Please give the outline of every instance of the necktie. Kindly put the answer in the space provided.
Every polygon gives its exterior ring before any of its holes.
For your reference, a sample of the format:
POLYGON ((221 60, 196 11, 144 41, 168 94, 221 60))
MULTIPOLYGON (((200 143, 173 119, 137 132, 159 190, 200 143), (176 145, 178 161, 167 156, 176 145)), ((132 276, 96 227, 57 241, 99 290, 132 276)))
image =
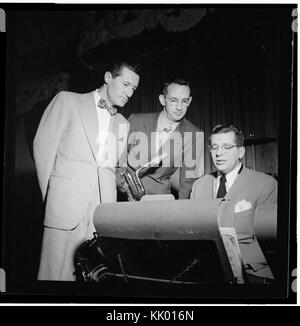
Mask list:
POLYGON ((158 135, 159 135, 158 142, 158 149, 162 147, 164 143, 168 140, 169 136, 169 134, 172 130, 172 128, 170 127, 166 127, 161 130, 163 131, 160 131, 158 135))
POLYGON ((106 109, 109 113, 112 116, 116 114, 117 113, 117 109, 112 107, 109 107, 105 100, 101 98, 100 99, 97 105, 100 109, 106 109))
POLYGON ((226 177, 223 173, 220 179, 220 183, 219 188, 217 194, 217 198, 224 198, 227 192, 226 189, 226 184, 225 186, 226 181, 226 177))

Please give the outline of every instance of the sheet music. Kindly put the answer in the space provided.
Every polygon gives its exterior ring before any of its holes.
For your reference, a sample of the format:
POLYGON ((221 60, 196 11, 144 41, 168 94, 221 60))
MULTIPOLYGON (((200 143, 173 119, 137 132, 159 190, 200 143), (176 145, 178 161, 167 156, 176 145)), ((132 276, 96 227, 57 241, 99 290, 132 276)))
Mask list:
POLYGON ((152 161, 148 162, 143 165, 137 170, 136 171, 136 175, 139 176, 142 170, 146 168, 150 167, 156 164, 159 164, 161 160, 162 161, 165 156, 166 158, 167 153, 163 153, 162 155, 159 155, 155 157, 152 161))
POLYGON ((238 243, 237 236, 234 228, 228 227, 221 227, 220 230, 221 235, 228 257, 234 276, 236 277, 237 283, 242 284, 246 283, 245 282, 243 276, 243 264, 240 249, 238 243))

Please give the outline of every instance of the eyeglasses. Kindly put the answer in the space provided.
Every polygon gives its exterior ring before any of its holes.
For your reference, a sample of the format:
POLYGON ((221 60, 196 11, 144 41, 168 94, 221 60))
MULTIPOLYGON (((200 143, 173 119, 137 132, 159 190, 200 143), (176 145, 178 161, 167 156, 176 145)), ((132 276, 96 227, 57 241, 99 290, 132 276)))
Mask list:
POLYGON ((184 99, 181 101, 175 98, 167 98, 169 97, 165 98, 169 101, 170 106, 175 107, 179 104, 184 108, 186 108, 190 105, 191 99, 191 97, 184 99))
POLYGON ((223 152, 227 153, 228 152, 233 148, 236 147, 240 147, 240 145, 222 144, 224 145, 209 145, 208 148, 211 153, 216 153, 219 149, 220 148, 221 148, 223 152))

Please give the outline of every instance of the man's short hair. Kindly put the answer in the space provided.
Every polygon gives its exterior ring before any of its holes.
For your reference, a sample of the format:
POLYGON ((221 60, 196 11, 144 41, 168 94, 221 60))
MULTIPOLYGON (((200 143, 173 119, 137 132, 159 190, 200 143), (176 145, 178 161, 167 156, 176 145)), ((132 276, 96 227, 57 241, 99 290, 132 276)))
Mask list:
POLYGON ((230 124, 218 124, 220 125, 216 125, 212 130, 210 137, 209 138, 211 142, 211 136, 215 134, 227 133, 233 131, 235 135, 235 139, 236 145, 241 146, 245 145, 244 144, 244 140, 245 138, 243 133, 241 129, 238 127, 234 125, 230 124))
POLYGON ((187 86, 191 89, 189 81, 185 80, 181 78, 175 78, 175 79, 165 82, 162 94, 163 94, 165 98, 168 92, 168 90, 167 89, 170 84, 175 84, 187 86))
POLYGON ((138 62, 131 61, 127 60, 129 61, 115 61, 109 66, 108 71, 110 71, 112 75, 113 79, 114 78, 120 75, 122 69, 125 67, 134 72, 138 75, 140 75, 141 71, 141 68, 138 62))

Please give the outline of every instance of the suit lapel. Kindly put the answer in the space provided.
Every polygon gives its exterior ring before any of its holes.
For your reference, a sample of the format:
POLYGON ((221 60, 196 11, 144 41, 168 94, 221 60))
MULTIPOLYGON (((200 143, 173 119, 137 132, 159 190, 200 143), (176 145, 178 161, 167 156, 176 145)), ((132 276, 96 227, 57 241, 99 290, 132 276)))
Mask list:
POLYGON ((215 192, 215 184, 217 176, 217 172, 216 171, 212 173, 209 176, 207 185, 205 185, 205 192, 207 192, 209 197, 209 198, 216 199, 215 192))
POLYGON ((91 93, 84 94, 81 96, 79 105, 78 109, 83 126, 91 149, 94 157, 95 161, 97 161, 96 157, 98 152, 97 145, 96 141, 98 136, 98 120, 97 115, 94 98, 93 92, 89 92, 91 93))
POLYGON ((245 181, 247 178, 247 170, 244 166, 242 170, 235 180, 225 197, 226 199, 235 198, 237 197, 240 192, 241 189, 245 187, 245 181))
POLYGON ((245 183, 247 179, 247 170, 244 166, 243 169, 239 175, 238 175, 233 184, 227 193, 225 197, 227 201, 222 205, 221 206, 220 215, 220 219, 219 221, 221 226, 233 226, 234 224, 233 207, 235 204, 235 198, 238 198, 242 188, 243 190, 247 184, 245 186, 245 183))

